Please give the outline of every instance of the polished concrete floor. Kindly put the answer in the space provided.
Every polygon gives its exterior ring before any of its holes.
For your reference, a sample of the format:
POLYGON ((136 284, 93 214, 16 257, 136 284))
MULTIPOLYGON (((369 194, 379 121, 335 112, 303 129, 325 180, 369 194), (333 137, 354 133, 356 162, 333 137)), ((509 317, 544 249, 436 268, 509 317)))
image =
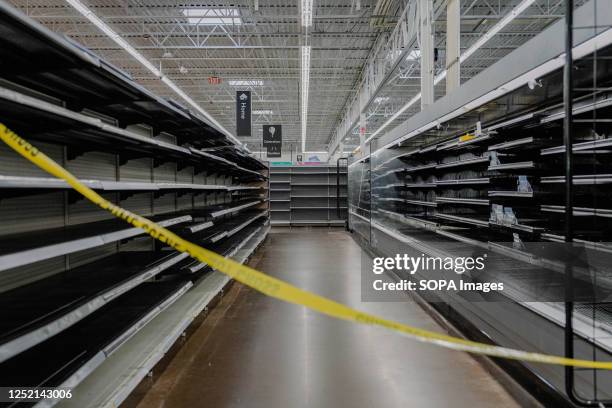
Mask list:
MULTIPOLYGON (((139 408, 244 407, 252 408, 343 407, 359 408, 364 407, 514 407, 519 406, 492 377, 468 355, 414 342, 383 330, 330 319, 300 307, 268 298, 240 285, 235 285, 170 362, 164 372, 154 376, 151 386, 139 404, 139 408)), ((272 232, 253 267, 310 290, 358 308, 427 329, 442 331, 441 327, 413 301, 389 303, 360 303, 360 272, 361 250, 348 234, 340 230, 316 229, 272 232)))

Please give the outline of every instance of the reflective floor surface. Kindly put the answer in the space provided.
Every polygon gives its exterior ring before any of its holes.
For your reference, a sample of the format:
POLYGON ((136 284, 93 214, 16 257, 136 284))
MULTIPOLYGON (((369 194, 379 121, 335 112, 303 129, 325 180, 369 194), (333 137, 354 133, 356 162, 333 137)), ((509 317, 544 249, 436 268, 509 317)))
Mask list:
MULTIPOLYGON (((468 355, 414 342, 384 330, 331 319, 300 307, 268 298, 240 285, 236 284, 174 357, 162 373, 154 373, 151 387, 139 403, 138 408, 246 407, 250 408, 339 407, 471 407, 514 407, 519 406, 500 385, 476 362, 468 355)), ((408 299, 404 302, 361 303, 360 298, 361 250, 348 234, 340 230, 318 229, 288 230, 273 231, 260 251, 258 260, 252 266, 306 289, 340 301, 357 308, 426 329, 444 331, 441 327, 415 303, 408 299)))

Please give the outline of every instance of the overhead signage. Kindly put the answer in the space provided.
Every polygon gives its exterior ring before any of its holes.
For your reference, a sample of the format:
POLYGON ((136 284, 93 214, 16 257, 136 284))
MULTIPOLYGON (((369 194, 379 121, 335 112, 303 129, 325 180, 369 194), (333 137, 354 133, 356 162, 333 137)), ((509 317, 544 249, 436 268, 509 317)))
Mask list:
POLYGON ((263 125, 263 146, 275 145, 282 146, 282 125, 263 125))
POLYGON ((267 150, 267 157, 281 157, 281 144, 271 144, 266 146, 267 150))
POLYGON ((237 91, 236 96, 236 132, 237 136, 252 136, 251 127, 251 91, 237 91))

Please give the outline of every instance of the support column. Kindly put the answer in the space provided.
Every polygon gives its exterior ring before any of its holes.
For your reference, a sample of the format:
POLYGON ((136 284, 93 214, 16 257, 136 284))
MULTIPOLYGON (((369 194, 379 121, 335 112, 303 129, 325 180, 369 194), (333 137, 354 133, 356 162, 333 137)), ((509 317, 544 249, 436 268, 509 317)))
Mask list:
POLYGON ((365 150, 366 128, 366 114, 362 112, 360 115, 359 122, 359 138, 361 151, 365 156, 365 150))
POLYGON ((420 32, 421 72, 421 109, 434 102, 434 88, 433 84, 434 76, 434 43, 433 32, 432 9, 433 0, 419 0, 420 32))
POLYGON ((460 0, 448 0, 447 7, 447 17, 446 62, 446 68, 447 72, 446 79, 446 93, 448 94, 460 86, 460 63, 459 59, 460 55, 460 0))

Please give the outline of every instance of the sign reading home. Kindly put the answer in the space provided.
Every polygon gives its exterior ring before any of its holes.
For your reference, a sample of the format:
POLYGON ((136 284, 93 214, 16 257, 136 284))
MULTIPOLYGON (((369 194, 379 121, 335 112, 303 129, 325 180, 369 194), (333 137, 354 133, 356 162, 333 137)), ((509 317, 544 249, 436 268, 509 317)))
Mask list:
POLYGON ((251 136, 251 91, 237 91, 236 96, 236 130, 237 136, 251 136))

